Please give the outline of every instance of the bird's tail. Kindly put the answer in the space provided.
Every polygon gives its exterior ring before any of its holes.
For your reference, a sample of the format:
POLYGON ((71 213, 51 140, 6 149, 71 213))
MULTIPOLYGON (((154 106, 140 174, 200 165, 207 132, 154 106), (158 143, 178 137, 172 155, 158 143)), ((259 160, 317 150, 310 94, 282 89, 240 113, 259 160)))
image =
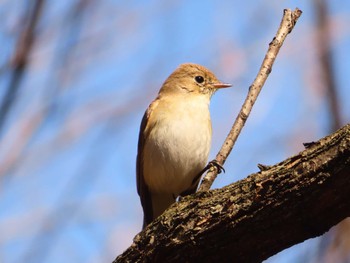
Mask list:
POLYGON ((163 193, 151 193, 152 204, 152 208, 151 215, 152 213, 152 218, 146 215, 150 213, 144 213, 144 218, 143 229, 156 218, 162 214, 169 206, 175 202, 175 198, 173 194, 163 193))

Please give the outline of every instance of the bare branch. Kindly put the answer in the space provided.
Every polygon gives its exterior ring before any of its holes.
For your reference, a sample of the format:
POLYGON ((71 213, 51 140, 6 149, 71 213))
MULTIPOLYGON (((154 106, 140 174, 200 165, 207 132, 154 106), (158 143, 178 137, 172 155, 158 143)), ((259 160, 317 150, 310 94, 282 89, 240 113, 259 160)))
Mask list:
MULTIPOLYGON (((223 165, 231 151, 247 119, 258 96, 268 76, 272 70, 272 66, 283 43, 288 34, 292 31, 298 19, 301 15, 302 11, 296 8, 293 12, 289 9, 284 9, 284 14, 279 28, 275 37, 269 45, 269 48, 256 78, 251 86, 250 86, 248 94, 244 103, 228 135, 219 152, 216 156, 216 160, 218 164, 223 165)), ((216 166, 212 166, 208 172, 204 177, 198 191, 208 191, 216 178, 218 173, 218 170, 216 166)))

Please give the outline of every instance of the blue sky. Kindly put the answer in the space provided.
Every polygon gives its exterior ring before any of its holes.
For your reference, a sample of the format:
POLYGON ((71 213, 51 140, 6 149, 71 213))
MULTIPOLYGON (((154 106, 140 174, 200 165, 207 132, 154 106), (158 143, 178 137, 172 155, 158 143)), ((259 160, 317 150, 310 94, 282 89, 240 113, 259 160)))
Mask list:
MULTIPOLYGON (((244 3, 240 1, 112 1, 84 1, 76 8, 77 1, 46 1, 36 32, 36 41, 31 52, 29 64, 0 140, 1 183, 0 198, 0 262, 109 262, 130 245, 134 236, 141 230, 142 214, 135 183, 135 162, 139 125, 144 111, 157 93, 164 80, 180 63, 193 62, 209 67, 222 81, 232 83, 235 87, 216 93, 212 100, 213 143, 210 158, 214 158, 233 122, 280 22, 283 9, 299 7, 303 14, 291 35, 287 37, 271 73, 238 141, 225 165, 226 172, 215 181, 214 187, 222 187, 257 171, 256 163, 274 164, 303 149, 302 142, 315 140, 329 133, 329 115, 315 48, 314 14, 311 2, 264 0, 244 3)), ((350 33, 348 28, 350 5, 347 1, 329 1, 334 62, 344 125, 350 119, 349 90, 350 33)), ((27 4, 17 1, 3 1, 0 10, 4 18, 0 30, 0 36, 4 52, 0 56, 2 72, 0 76, 0 96, 5 93, 11 74, 8 63, 17 42, 27 4)), ((269 262, 293 262, 302 255, 310 256, 318 240, 305 242, 272 258, 269 262)))

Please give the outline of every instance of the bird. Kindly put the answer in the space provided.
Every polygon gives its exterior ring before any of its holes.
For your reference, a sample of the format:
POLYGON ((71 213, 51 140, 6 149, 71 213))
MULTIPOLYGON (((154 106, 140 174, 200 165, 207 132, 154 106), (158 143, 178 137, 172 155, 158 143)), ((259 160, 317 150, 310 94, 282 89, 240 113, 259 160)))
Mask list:
POLYGON ((150 104, 143 117, 140 126, 136 164, 136 171, 137 191, 140 198, 144 216, 143 223, 143 229, 166 210, 178 198, 194 193, 198 186, 202 171, 207 162, 211 145, 212 129, 209 107, 211 97, 218 89, 231 87, 231 84, 220 82, 210 70, 203 66, 192 63, 186 63, 180 65, 164 82, 155 100, 150 104))

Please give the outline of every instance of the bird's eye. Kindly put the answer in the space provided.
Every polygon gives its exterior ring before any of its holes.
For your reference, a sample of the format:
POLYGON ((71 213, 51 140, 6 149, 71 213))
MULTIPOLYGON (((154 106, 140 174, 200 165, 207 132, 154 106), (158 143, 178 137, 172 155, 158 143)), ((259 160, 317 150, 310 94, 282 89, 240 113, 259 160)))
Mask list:
POLYGON ((196 82, 199 83, 203 83, 204 82, 204 78, 201 76, 196 76, 195 79, 196 82))

